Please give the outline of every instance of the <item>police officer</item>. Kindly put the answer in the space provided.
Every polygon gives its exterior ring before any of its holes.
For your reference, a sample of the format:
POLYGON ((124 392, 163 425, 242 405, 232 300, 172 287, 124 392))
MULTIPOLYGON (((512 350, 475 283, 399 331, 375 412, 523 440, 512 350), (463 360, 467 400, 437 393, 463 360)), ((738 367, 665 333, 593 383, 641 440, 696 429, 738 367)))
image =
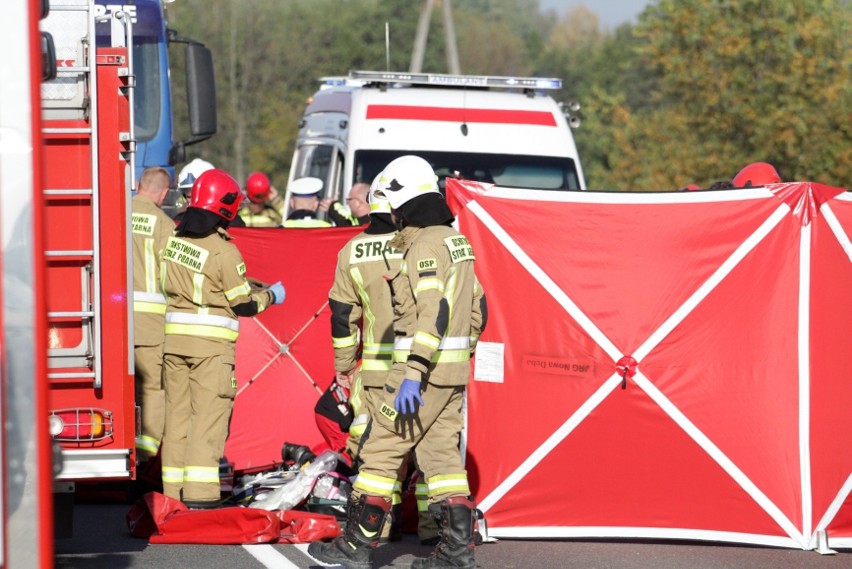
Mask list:
POLYGON ((231 243, 226 229, 238 210, 243 195, 236 181, 224 171, 213 169, 201 174, 194 183, 189 206, 174 235, 168 240, 161 265, 161 276, 168 303, 165 319, 164 378, 166 401, 166 422, 161 454, 164 493, 169 497, 182 499, 190 508, 218 507, 220 497, 219 462, 222 457, 236 388, 234 369, 235 344, 239 329, 238 316, 250 317, 264 311, 269 305, 284 302, 285 292, 280 280, 265 290, 253 292, 245 274, 245 265, 237 248, 231 243))
POLYGON ((268 178, 263 172, 253 172, 246 180, 246 195, 248 200, 241 208, 239 213, 247 227, 279 227, 283 221, 286 204, 283 198, 272 187, 268 178))
POLYGON ((402 252, 403 259, 398 270, 389 270, 384 276, 390 286, 394 311, 394 347, 393 364, 360 455, 363 461, 348 506, 345 534, 330 543, 313 542, 307 551, 317 559, 349 568, 370 567, 402 464, 415 446, 428 490, 429 509, 441 527, 441 540, 430 558, 416 560, 413 567, 474 567, 474 506, 458 446, 463 423, 462 401, 470 370, 470 355, 485 324, 487 313, 484 294, 473 272, 475 255, 467 239, 449 226, 454 219, 439 191, 436 176, 428 162, 416 156, 403 156, 388 164, 380 178, 377 191, 389 200, 399 232, 387 245, 402 252))
POLYGON ((142 462, 156 455, 163 435, 165 406, 165 397, 162 385, 162 370, 166 300, 160 288, 159 266, 163 250, 174 229, 174 222, 161 209, 170 186, 170 175, 164 168, 151 167, 144 170, 138 183, 136 195, 131 200, 132 220, 134 336, 135 384, 136 401, 141 407, 141 434, 136 437, 137 459, 142 462))
POLYGON ((331 227, 330 223, 324 220, 319 219, 317 211, 320 203, 320 194, 324 184, 319 178, 305 177, 294 180, 289 184, 288 189, 290 196, 289 204, 290 212, 283 224, 284 227, 301 228, 331 227))

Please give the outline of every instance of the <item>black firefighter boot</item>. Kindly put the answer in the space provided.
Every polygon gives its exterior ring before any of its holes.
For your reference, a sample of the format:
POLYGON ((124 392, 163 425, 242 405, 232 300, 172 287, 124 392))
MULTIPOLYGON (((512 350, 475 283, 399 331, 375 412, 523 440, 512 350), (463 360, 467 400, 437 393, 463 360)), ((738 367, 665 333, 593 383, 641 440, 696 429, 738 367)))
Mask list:
POLYGON ((357 497, 351 496, 348 505, 346 526, 343 534, 329 543, 319 542, 312 542, 308 548, 308 553, 316 559, 322 562, 341 565, 347 569, 372 569, 374 549, 378 544, 384 522, 391 505, 385 498, 364 495, 357 497))
POLYGON ((411 569, 475 569, 474 552, 474 538, 475 506, 473 502, 467 498, 460 496, 449 498, 437 504, 430 504, 429 509, 437 521, 441 532, 440 541, 429 558, 416 559, 411 565, 411 569))

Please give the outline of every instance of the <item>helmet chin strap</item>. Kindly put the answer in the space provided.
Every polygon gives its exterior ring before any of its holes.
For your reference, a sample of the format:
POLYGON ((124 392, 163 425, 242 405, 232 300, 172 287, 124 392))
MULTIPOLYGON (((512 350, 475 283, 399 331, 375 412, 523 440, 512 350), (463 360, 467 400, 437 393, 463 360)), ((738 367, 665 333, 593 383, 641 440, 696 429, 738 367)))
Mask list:
POLYGON ((398 212, 394 211, 392 217, 394 225, 397 230, 401 230, 405 228, 408 224, 408 223, 404 218, 400 216, 398 212))

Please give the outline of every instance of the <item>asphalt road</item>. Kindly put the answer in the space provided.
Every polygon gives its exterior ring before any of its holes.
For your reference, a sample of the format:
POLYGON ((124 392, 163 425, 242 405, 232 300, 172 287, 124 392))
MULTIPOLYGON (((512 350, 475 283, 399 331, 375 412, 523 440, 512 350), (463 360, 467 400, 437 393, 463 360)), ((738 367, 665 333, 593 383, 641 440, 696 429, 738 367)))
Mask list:
MULTIPOLYGON (((852 569, 852 551, 844 551, 832 556, 823 556, 814 552, 760 547, 722 545, 692 542, 568 541, 564 540, 544 541, 501 540, 479 546, 476 552, 477 566, 483 568, 516 569, 547 568, 622 569, 852 569)), ((303 552, 307 546, 292 545, 213 546, 209 545, 149 545, 146 540, 131 537, 124 521, 129 506, 124 504, 77 504, 74 522, 74 538, 56 541, 56 568, 81 569, 95 568, 244 569, 304 569, 321 567, 303 552)), ((426 556, 431 549, 421 546, 414 536, 406 536, 402 542, 380 546, 376 553, 376 568, 405 567, 417 556, 426 556)))

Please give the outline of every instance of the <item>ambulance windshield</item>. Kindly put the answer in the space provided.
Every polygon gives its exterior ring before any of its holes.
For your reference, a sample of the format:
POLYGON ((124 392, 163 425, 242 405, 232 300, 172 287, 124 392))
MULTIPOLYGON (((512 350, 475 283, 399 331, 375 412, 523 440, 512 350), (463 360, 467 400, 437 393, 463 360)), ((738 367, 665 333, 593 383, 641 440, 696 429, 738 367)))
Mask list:
MULTIPOLYGON (((417 151, 410 153, 418 155, 430 162, 439 178, 439 185, 443 191, 446 176, 454 176, 456 172, 463 179, 493 183, 503 187, 549 190, 581 190, 575 162, 571 159, 558 157, 473 153, 417 151)), ((398 156, 409 153, 404 151, 370 150, 362 150, 355 153, 355 181, 369 181, 391 161, 398 156)))

